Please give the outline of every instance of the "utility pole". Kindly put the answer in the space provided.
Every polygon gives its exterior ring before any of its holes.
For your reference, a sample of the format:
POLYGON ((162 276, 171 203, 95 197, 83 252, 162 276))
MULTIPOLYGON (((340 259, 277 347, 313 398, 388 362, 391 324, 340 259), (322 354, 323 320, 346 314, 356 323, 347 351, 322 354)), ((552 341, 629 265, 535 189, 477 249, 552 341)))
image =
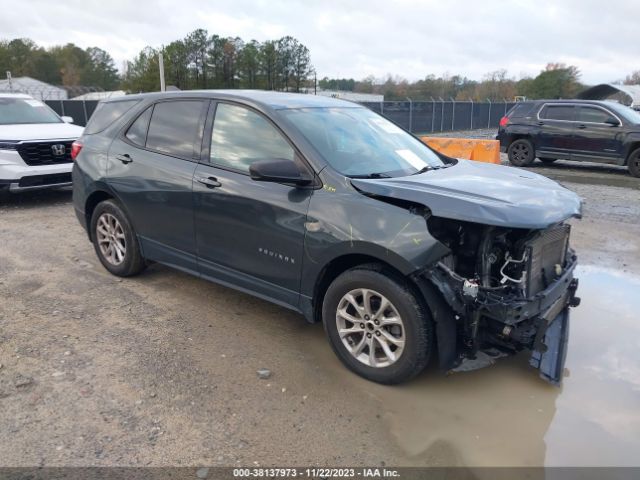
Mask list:
POLYGON ((159 64, 160 84, 160 91, 164 92, 165 90, 165 83, 164 68, 163 57, 162 53, 159 53, 158 58, 159 64))
POLYGON ((10 71, 6 71, 6 77, 8 81, 9 89, 9 91, 12 91, 12 78, 11 73, 10 71))

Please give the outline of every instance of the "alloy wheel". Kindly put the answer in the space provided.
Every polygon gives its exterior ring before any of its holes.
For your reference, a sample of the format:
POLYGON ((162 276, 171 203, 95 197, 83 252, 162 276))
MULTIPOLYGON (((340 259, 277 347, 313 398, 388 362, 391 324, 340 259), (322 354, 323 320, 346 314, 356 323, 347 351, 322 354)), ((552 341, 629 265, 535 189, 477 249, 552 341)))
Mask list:
POLYGON ((395 306, 383 295, 371 289, 362 288, 349 291, 344 295, 338 304, 336 315, 336 322, 338 333, 343 344, 349 353, 360 362, 370 367, 379 368, 386 367, 396 362, 402 354, 405 346, 405 329, 402 319, 395 306))
POLYGON ((111 264, 115 266, 119 265, 124 261, 126 254, 126 244, 124 231, 121 224, 115 216, 109 213, 103 213, 99 218, 97 222, 96 229, 97 238, 100 251, 104 258, 111 264))
POLYGON ((529 156, 529 150, 528 146, 522 143, 513 146, 513 155, 515 159, 519 162, 524 162, 528 160, 529 156))

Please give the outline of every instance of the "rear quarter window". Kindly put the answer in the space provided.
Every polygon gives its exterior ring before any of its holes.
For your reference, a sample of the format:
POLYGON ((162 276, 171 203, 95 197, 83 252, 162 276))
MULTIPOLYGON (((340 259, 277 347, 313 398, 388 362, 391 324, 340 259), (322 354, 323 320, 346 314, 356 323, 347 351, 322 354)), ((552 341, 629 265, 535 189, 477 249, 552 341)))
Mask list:
POLYGON ((524 117, 529 115, 533 109, 534 103, 523 103, 525 102, 516 104, 507 114, 507 117, 512 118, 520 117, 524 117))
POLYGON ((84 130, 84 134, 93 134, 98 133, 106 129, 107 127, 120 118, 136 104, 140 101, 138 100, 123 100, 125 101, 109 102, 100 103, 94 112, 84 130))

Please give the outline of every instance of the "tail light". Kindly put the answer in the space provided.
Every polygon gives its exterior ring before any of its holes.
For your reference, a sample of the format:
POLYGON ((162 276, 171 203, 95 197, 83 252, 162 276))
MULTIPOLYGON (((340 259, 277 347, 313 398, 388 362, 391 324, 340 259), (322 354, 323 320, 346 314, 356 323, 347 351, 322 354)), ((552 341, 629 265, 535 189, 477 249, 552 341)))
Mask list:
POLYGON ((75 160, 79 154, 83 146, 81 142, 77 141, 74 141, 71 146, 71 156, 72 160, 75 160))
POLYGON ((507 116, 503 116, 500 120, 499 122, 499 126, 501 127, 505 127, 507 126, 509 122, 509 118, 507 116))

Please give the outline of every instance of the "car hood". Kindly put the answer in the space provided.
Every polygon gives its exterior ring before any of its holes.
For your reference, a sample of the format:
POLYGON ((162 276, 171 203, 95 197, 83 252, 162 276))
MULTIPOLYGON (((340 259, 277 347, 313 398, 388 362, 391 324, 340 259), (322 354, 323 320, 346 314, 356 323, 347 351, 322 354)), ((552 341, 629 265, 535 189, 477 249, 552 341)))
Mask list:
POLYGON ((352 185, 363 193, 418 203, 429 208, 434 216, 504 227, 535 229, 545 228, 568 218, 581 216, 581 199, 574 193, 552 180, 537 174, 510 167, 458 159, 456 165, 411 176, 377 179, 351 179, 352 185))
POLYGON ((22 124, 0 125, 0 141, 7 140, 17 141, 28 140, 46 140, 69 139, 75 139, 81 136, 84 128, 76 125, 65 123, 47 123, 43 124, 22 124))

